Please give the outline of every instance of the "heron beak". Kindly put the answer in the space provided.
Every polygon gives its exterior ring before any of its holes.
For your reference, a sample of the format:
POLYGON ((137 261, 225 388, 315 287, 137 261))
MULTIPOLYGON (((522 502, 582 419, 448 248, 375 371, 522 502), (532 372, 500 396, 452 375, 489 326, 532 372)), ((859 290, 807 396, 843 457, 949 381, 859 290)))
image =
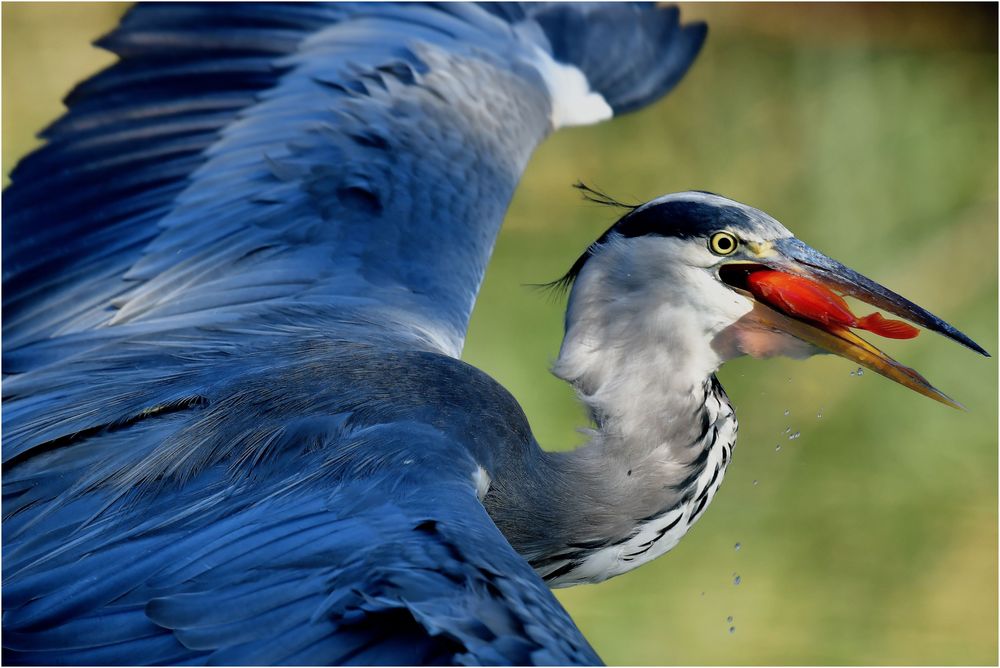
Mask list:
MULTIPOLYGON (((755 268, 765 268, 804 277, 832 290, 854 298, 939 333, 985 356, 990 355, 967 336, 946 322, 901 296, 821 253, 795 238, 785 238, 755 249, 759 258, 755 262, 730 264, 726 282, 738 288, 741 273, 744 279, 755 268)), ((955 408, 963 407, 934 387, 916 371, 899 363, 846 327, 827 325, 780 312, 775 308, 758 301, 749 317, 755 325, 783 332, 828 352, 844 357, 928 397, 955 408)))

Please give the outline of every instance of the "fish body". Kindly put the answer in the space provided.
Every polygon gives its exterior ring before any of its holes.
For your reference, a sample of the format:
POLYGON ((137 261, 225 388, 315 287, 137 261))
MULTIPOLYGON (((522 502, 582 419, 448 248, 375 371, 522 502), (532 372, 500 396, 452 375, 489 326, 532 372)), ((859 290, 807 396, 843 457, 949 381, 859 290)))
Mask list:
POLYGON ((858 318, 851 310, 844 298, 821 284, 800 276, 777 271, 763 270, 750 273, 747 278, 748 286, 755 297, 789 315, 821 323, 829 327, 846 327, 866 330, 884 337, 898 339, 908 339, 916 337, 919 333, 918 329, 902 321, 885 318, 877 312, 858 318))

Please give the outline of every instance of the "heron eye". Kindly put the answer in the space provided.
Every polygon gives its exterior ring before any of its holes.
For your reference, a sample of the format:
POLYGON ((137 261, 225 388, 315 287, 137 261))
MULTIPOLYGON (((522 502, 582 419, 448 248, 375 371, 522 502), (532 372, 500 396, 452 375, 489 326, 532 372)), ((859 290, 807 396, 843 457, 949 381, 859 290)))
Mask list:
POLYGON ((709 246, 710 250, 717 255, 726 256, 735 252, 738 246, 738 240, 734 235, 728 232, 720 232, 713 233, 710 239, 709 246))

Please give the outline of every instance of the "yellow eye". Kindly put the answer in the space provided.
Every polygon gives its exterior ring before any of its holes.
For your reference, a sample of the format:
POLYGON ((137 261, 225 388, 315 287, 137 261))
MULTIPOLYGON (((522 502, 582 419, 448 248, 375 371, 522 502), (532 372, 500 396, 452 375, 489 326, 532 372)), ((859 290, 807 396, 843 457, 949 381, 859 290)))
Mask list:
POLYGON ((721 231, 713 234, 710 239, 709 246, 710 250, 717 255, 724 256, 730 255, 735 252, 738 246, 738 240, 732 233, 721 231))

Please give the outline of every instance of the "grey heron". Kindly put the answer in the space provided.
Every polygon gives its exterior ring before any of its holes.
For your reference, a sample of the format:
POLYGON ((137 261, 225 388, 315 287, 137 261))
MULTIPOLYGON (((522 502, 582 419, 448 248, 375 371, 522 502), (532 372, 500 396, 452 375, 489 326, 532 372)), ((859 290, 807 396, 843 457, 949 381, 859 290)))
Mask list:
MULTIPOLYGON (((664 92, 685 69, 701 39, 697 27, 678 32, 674 15, 643 10, 649 42, 662 45, 637 81, 600 83, 600 64, 586 60, 605 26, 630 58, 645 46, 620 37, 635 28, 631 9, 509 9, 500 18, 472 8, 387 9, 384 15, 348 8, 139 9, 116 37, 124 65, 84 87, 51 146, 23 166, 7 206, 30 202, 5 261, 10 279, 5 306, 7 655, 16 661, 591 661, 595 658, 520 558, 553 584, 602 579, 666 550, 708 503, 720 483, 736 427, 711 366, 760 340, 743 334, 751 305, 739 286, 707 281, 721 254, 709 254, 715 232, 737 237, 733 250, 779 246, 789 234, 761 213, 721 198, 689 192, 633 210, 580 260, 558 373, 579 384, 604 435, 630 436, 625 426, 663 437, 664 454, 691 453, 661 481, 643 467, 612 468, 603 455, 630 457, 651 442, 603 438, 574 456, 544 456, 514 401, 485 377, 449 358, 458 350, 492 237, 531 145, 553 124, 628 110, 664 92), (694 421, 661 433, 654 416, 619 414, 613 402, 655 391, 678 417, 687 403, 694 421), (32 177, 78 156, 93 162, 55 184, 69 191, 68 202, 40 202, 32 177), (700 364, 690 376, 650 373, 680 358, 700 364), (656 324, 617 316, 663 318, 664 331, 692 337, 656 338, 656 324), (563 73, 580 99, 558 107, 563 73), (655 268, 695 269, 676 276, 696 283, 667 281, 655 268), (690 297, 689 304, 648 303, 657 294, 690 297), (383 45, 386 34, 413 40, 415 46, 383 45), (606 12, 625 26, 598 22, 588 12, 606 12), (565 29, 589 17, 592 32, 565 29)), ((962 340, 942 322, 837 269, 837 279, 962 340)), ((774 351, 808 351, 801 339, 764 332, 774 351)))

